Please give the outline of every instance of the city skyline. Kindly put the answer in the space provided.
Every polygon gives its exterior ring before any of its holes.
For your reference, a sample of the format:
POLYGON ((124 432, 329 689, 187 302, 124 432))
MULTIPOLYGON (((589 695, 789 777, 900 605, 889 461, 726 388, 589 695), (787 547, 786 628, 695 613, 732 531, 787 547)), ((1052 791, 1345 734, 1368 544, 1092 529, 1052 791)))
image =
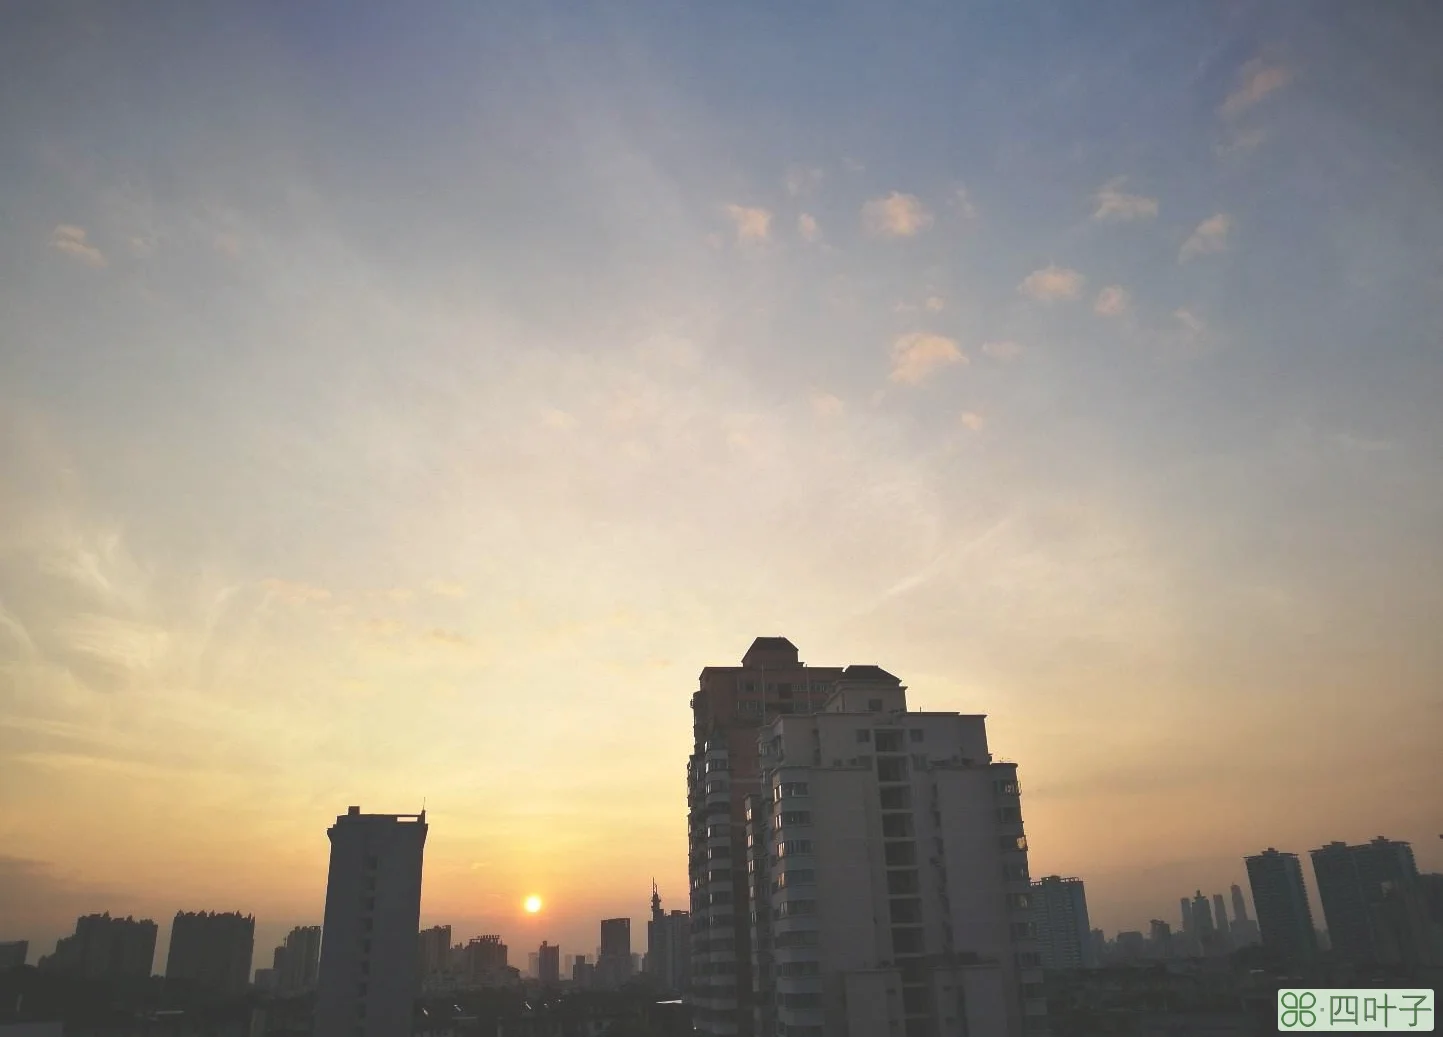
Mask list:
POLYGON ((0 206, 0 786, 0 912, 37 958, 90 912, 155 919, 162 949, 178 909, 254 914, 258 964, 292 927, 322 921, 328 819, 350 802, 429 814, 421 924, 594 953, 599 918, 645 920, 651 875, 671 907, 685 907, 689 702, 703 665, 736 659, 756 635, 789 637, 809 660, 882 665, 905 680, 917 710, 986 713, 989 736, 1020 764, 1034 873, 1083 877, 1093 926, 1143 931, 1184 894, 1245 884, 1244 855, 1387 837, 1413 843, 1421 870, 1440 871, 1442 664, 1432 627, 1443 608, 1443 365, 1437 354, 1443 225, 1431 36, 1397 12, 1195 5, 938 11, 849 2, 820 18, 751 3, 663 18, 647 3, 604 12, 443 10, 430 17, 162 2, 134 12, 82 1, 0 13, 0 122, 11 156, 0 206))

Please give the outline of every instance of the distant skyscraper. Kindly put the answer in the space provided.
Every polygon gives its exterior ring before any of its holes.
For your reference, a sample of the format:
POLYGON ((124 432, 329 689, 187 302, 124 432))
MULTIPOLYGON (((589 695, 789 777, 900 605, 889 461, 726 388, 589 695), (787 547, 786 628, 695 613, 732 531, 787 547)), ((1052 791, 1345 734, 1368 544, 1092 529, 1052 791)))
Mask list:
POLYGON ((540 974, 540 956, 539 951, 528 952, 527 965, 527 975, 531 978, 539 978, 540 974))
POLYGON ((44 969, 70 973, 93 979, 142 978, 150 976, 155 954, 157 925, 150 919, 114 918, 105 913, 78 918, 74 935, 60 939, 53 954, 40 958, 39 966, 44 969))
POLYGON ((249 989, 254 948, 254 917, 238 913, 178 912, 172 924, 166 970, 166 980, 184 980, 204 989, 227 996, 240 996, 249 989))
POLYGON ((1233 915, 1234 921, 1241 920, 1248 920, 1249 916, 1241 887, 1234 883, 1231 887, 1231 897, 1233 909, 1233 915))
POLYGON ((317 982, 322 926, 299 926, 292 929, 286 939, 279 956, 272 964, 277 969, 276 986, 277 991, 284 994, 300 993, 314 988, 317 982))
POLYGON ((1307 961, 1315 957, 1318 950, 1306 888, 1297 855, 1269 848, 1262 853, 1245 859, 1262 946, 1287 961, 1307 961))
POLYGON ((1194 933, 1194 925, 1192 915, 1192 902, 1190 898, 1186 897, 1180 898, 1180 908, 1181 930, 1185 935, 1192 936, 1194 933))
POLYGON ((1170 925, 1166 921, 1154 919, 1150 921, 1149 935, 1148 940, 1152 957, 1166 959, 1172 957, 1172 934, 1170 925))
POLYGON ((1200 890, 1195 893, 1192 903, 1191 912, 1194 929, 1198 936, 1205 940, 1210 935, 1216 932, 1208 899, 1200 890))
MULTIPOLYGON (((470 981, 484 981, 494 978, 509 967, 509 950, 497 934, 488 934, 470 940, 465 947, 460 949, 461 966, 460 970, 470 981)), ((539 956, 533 953, 530 957, 536 958, 539 956)))
POLYGON ((594 973, 594 965, 588 962, 586 955, 576 955, 573 961, 571 976, 573 982, 578 988, 585 989, 589 988, 593 985, 594 973))
POLYGON ((1310 852, 1331 945, 1334 951, 1356 963, 1374 963, 1386 959, 1375 907, 1383 901, 1386 889, 1396 885, 1415 889, 1419 873, 1409 843, 1391 841, 1381 836, 1368 843, 1355 846, 1334 842, 1310 852))
MULTIPOLYGON (((879 666, 848 666, 820 712, 778 716, 758 734, 762 791, 744 799, 750 901, 734 909, 754 920, 749 944, 753 951, 756 1037, 838 1034, 966 1033, 1002 1037, 1047 1030, 1040 953, 1034 934, 1026 842, 1015 764, 992 761, 983 715, 908 711, 905 686, 879 666)), ((723 748, 708 746, 705 760, 711 780, 738 778, 723 748)), ((709 891, 725 896, 731 884, 723 875, 709 891)), ((694 957, 694 967, 715 968, 711 955, 694 957)), ((725 827, 708 846, 728 846, 725 827)), ((708 785, 723 803, 726 789, 708 785)))
POLYGON ((542 984, 552 986, 560 985, 560 973, 559 947, 543 941, 538 953, 538 977, 542 984))
POLYGON ((1079 878, 1065 878, 1055 875, 1032 881, 1031 886, 1031 916, 1037 930, 1037 938, 1043 967, 1048 970, 1089 968, 1101 964, 1092 960, 1089 936, 1090 927, 1083 881, 1079 878))
POLYGON ((24 940, 0 942, 0 971, 20 967, 26 965, 28 954, 28 941, 24 940))
POLYGON ((409 1037, 412 1031, 413 1002, 418 990, 417 953, 424 847, 428 830, 424 812, 414 815, 363 814, 353 805, 327 832, 331 848, 315 1018, 315 1037, 409 1037))
POLYGON ((600 924, 601 944, 596 969, 597 982, 607 988, 619 987, 630 978, 632 968, 630 934, 630 918, 603 919, 600 924))
POLYGON ((1144 935, 1139 931, 1118 931, 1115 943, 1116 951, 1119 961, 1127 963, 1141 961, 1147 955, 1147 945, 1144 935))
POLYGON ((1215 928, 1220 935, 1225 936, 1229 935, 1231 930, 1223 896, 1219 893, 1214 895, 1212 899, 1213 907, 1213 918, 1215 928))
POLYGON ((444 971, 449 963, 452 935, 451 925, 433 927, 418 933, 418 974, 422 981, 444 971))
POLYGON ((647 927, 648 941, 646 959, 646 971, 664 992, 683 994, 688 990, 690 967, 690 912, 674 911, 669 915, 663 912, 658 889, 653 882, 650 920, 647 927))

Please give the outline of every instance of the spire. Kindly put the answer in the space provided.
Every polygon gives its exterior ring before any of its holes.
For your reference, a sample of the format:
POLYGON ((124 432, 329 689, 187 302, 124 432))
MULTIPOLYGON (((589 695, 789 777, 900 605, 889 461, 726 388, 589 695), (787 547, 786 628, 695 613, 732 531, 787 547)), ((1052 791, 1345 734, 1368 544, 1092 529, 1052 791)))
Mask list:
POLYGON ((661 901, 656 881, 653 879, 653 887, 651 901, 652 912, 653 918, 660 918, 663 914, 661 906, 661 901))

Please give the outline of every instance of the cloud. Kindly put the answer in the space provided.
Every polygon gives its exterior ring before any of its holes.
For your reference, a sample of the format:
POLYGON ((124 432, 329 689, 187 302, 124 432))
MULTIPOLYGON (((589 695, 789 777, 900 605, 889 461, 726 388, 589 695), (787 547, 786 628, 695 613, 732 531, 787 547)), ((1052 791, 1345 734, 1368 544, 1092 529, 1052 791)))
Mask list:
POLYGON ((823 169, 795 166, 788 170, 786 177, 786 187, 788 194, 792 197, 800 197, 811 192, 821 181, 824 175, 823 169))
POLYGON ((928 297, 924 303, 925 309, 930 312, 939 312, 945 307, 945 300, 938 296, 933 295, 928 297))
POLYGON ((465 598, 468 592, 465 587, 457 583, 435 580, 425 583, 425 589, 428 593, 438 596, 452 598, 465 598))
POLYGON ((845 408, 844 402, 838 397, 830 393, 822 392, 814 392, 811 401, 814 414, 819 417, 833 417, 842 413, 845 408))
POLYGON ((959 417, 960 423, 966 428, 971 431, 979 431, 985 426, 986 422, 984 416, 974 411, 965 411, 959 417))
POLYGON ((1221 156, 1241 154, 1251 151, 1262 145, 1267 139, 1267 132, 1259 127, 1249 130, 1232 134, 1228 139, 1216 145, 1215 152, 1221 156))
POLYGON ((1063 300, 1072 300, 1078 298, 1085 282, 1084 277, 1076 270, 1050 265, 1029 274, 1019 285, 1019 291, 1028 296, 1039 301, 1048 302, 1063 300))
POLYGON ((269 578, 261 581, 261 586, 270 595, 289 604, 296 605, 328 601, 331 597, 331 591, 302 583, 273 578, 269 578))
POLYGON ((1094 307, 1094 312, 1101 316, 1118 316, 1124 313, 1128 309, 1131 299, 1130 294, 1123 286, 1113 285, 1103 288, 1097 297, 1094 307))
POLYGON ((555 408, 546 408, 541 415, 542 424, 549 428, 564 431, 568 431, 576 426, 577 422, 575 417, 568 412, 555 408))
POLYGON ((1158 199, 1135 194, 1129 194, 1121 191, 1126 177, 1117 177, 1105 184, 1095 196, 1096 208, 1092 218, 1096 220, 1111 220, 1128 221, 1156 217, 1159 209, 1158 199))
POLYGON ((426 634, 426 639, 432 643, 454 647, 469 647, 471 643, 470 639, 458 631, 434 628, 426 634))
POLYGON ((61 224, 57 226, 52 233, 50 243, 52 247, 93 268, 102 268, 108 265, 106 258, 100 250, 88 242, 86 230, 78 226, 61 224))
POLYGON ((1293 78, 1291 70, 1284 66, 1267 64, 1260 59, 1256 59, 1244 66, 1240 73, 1241 84, 1226 98, 1219 110, 1224 117, 1232 117, 1253 106, 1275 91, 1287 85, 1293 78))
POLYGON ((864 225, 872 234, 891 237, 913 237, 932 224, 933 216, 916 196, 894 192, 888 195, 867 201, 862 208, 862 217, 864 225))
POLYGON ((940 335, 924 332, 913 332, 897 338, 892 345, 892 369, 889 380, 902 384, 917 385, 943 367, 966 363, 967 359, 954 340, 940 335))
POLYGON ((1179 254, 1179 262, 1185 262, 1196 256, 1222 252, 1227 246, 1227 239, 1231 226, 1231 218, 1225 214, 1218 213, 1201 222, 1183 245, 1179 254))
POLYGON ((993 341, 983 345, 982 352, 989 357, 1001 361, 1009 361, 1018 357, 1024 352, 1023 348, 1019 343, 1012 341, 993 341))
POLYGON ((803 213, 798 216, 797 223, 798 232, 805 241, 812 242, 818 240, 820 233, 819 225, 815 217, 807 213, 803 213))
POLYGON ((735 225, 738 242, 763 242, 769 240, 772 213, 764 208, 743 206, 732 204, 727 207, 728 215, 735 225))
POLYGON ((975 218, 977 214, 976 209, 965 186, 959 184, 955 189, 949 201, 950 206, 957 210, 963 219, 970 220, 975 218))
POLYGON ((1202 334, 1206 329, 1204 322, 1189 310, 1185 308, 1180 308, 1174 311, 1174 316, 1184 327, 1190 336, 1196 336, 1202 334))

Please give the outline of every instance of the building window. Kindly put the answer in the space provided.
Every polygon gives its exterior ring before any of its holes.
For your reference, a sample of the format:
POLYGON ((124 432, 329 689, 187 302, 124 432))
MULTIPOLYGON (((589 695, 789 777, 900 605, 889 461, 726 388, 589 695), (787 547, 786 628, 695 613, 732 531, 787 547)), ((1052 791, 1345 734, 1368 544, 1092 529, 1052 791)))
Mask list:
POLYGON ((877 770, 878 780, 884 782, 895 782, 906 781, 908 774, 907 761, 905 757, 881 758, 877 760, 877 770))
POLYGON ((914 834, 913 816, 909 813, 882 814, 882 833, 885 838, 911 838, 914 834))
POLYGON ((811 840, 787 840, 778 844, 777 856, 780 858, 790 856, 811 854, 813 852, 811 840))
POLYGON ((883 710, 883 699, 868 699, 868 711, 876 713, 883 710))
POLYGON ((877 753, 903 752, 903 733, 899 730, 878 730, 875 734, 874 741, 877 753))
POLYGON ((1024 862, 1022 863, 1009 863, 1003 865, 1003 878, 1009 881, 1021 881, 1029 879, 1028 865, 1024 862))
POLYGON ((905 1014, 910 1016, 927 1014, 930 1007, 929 990, 925 987, 904 987, 902 991, 902 1001, 905 1014))
POLYGON ((1027 851, 1027 845, 1026 836, 1002 836, 999 841, 1000 847, 1003 851, 1027 851))
POLYGON ((1035 925, 1029 921, 1018 921, 1011 923, 1011 932, 1014 939, 1031 939, 1036 937, 1035 925))
POLYGON ((910 809, 912 805, 912 791, 910 786, 880 788, 880 801, 882 810, 910 809))
POLYGON ((888 893, 892 895, 916 895, 920 893, 920 881, 918 872, 914 870, 903 870, 899 871, 888 871, 887 876, 888 893))
POLYGON ((856 741, 859 743, 869 743, 871 740, 871 731, 867 729, 860 729, 856 731, 856 741))
POLYGON ((909 738, 912 743, 919 743, 924 741, 924 733, 923 729, 909 729, 909 738))
POLYGON ((924 949, 923 932, 921 928, 895 928, 892 930, 894 954, 921 954, 924 949))
POLYGON ((798 886, 815 884, 815 869, 791 869, 780 874, 778 878, 773 884, 773 891, 798 886))
POLYGON ((1035 969, 1041 967, 1041 956, 1039 952, 1018 952, 1015 956, 1017 966, 1021 969, 1035 969))
POLYGON ((809 795, 809 787, 807 783, 803 782, 790 782, 779 785, 779 793, 781 797, 786 798, 805 796, 809 795))
POLYGON ((895 924, 922 924, 922 913, 921 900, 917 898, 895 898, 890 901, 891 920, 895 924))
POLYGON ((890 867, 901 866, 911 866, 917 863, 916 843, 908 841, 904 842, 884 843, 884 857, 886 865, 890 867))
POLYGON ((1008 905, 1011 910, 1028 910, 1030 907, 1030 898, 1028 894, 1020 893, 1013 893, 1007 895, 1008 905))

